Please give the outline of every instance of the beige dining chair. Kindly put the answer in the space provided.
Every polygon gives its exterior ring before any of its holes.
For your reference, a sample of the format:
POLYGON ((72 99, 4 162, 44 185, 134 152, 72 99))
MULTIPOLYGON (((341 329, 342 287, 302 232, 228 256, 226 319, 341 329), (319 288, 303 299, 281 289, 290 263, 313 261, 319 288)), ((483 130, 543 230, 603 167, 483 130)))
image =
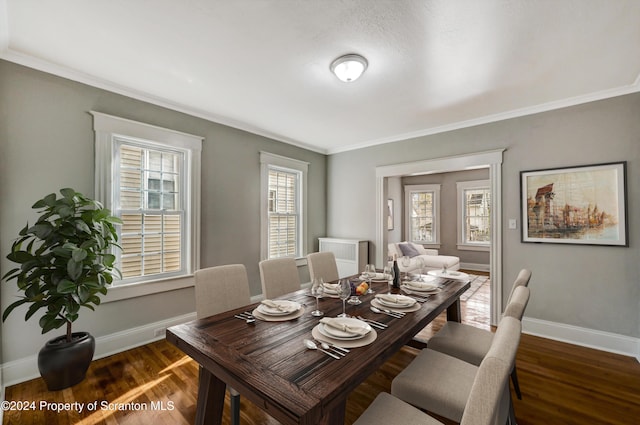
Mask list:
MULTIPOLYGON (((426 348, 392 381, 391 390, 392 395, 416 407, 457 422, 461 423, 468 405, 471 410, 480 415, 483 407, 470 402, 470 396, 479 373, 480 367, 451 356, 426 348)), ((508 377, 513 366, 521 335, 521 322, 515 318, 504 316, 500 322, 489 350, 480 365, 493 358, 500 362, 504 367, 502 379, 483 388, 496 391, 495 385, 499 385, 500 399, 492 413, 497 424, 515 423, 515 417, 511 400, 508 377)), ((472 415, 467 411, 467 416, 472 415)))
POLYGON ((274 298, 300 289, 300 280, 295 259, 288 257, 286 258, 280 258, 264 260, 259 263, 260 276, 263 296, 267 299, 274 298))
MULTIPOLYGON (((244 306, 251 303, 248 279, 245 266, 240 264, 232 264, 200 269, 195 272, 195 282, 196 314, 198 319, 207 317, 244 306)), ((240 396, 238 392, 229 386, 231 406, 231 421, 232 425, 238 425, 240 420, 240 396)))
POLYGON ((335 258, 335 255, 331 252, 318 252, 316 253, 312 253, 307 255, 308 266, 311 280, 312 281, 316 278, 322 278, 326 282, 333 282, 339 280, 339 275, 335 258))
MULTIPOLYGON (((493 332, 457 322, 446 322, 444 326, 428 341, 427 345, 430 349, 454 356, 478 366, 489 349, 494 335, 493 332)), ((522 269, 514 282, 503 316, 511 316, 521 321, 530 296, 528 285, 532 273, 526 269, 522 269), (517 289, 521 287, 526 289, 517 289)), ((522 398, 521 392, 517 375, 517 370, 514 366, 511 377, 518 400, 522 398)))
MULTIPOLYGON (((508 378, 510 366, 504 358, 488 356, 483 359, 478 368, 469 391, 459 425, 495 425, 500 412, 505 401, 505 393, 508 389, 508 378)), ((441 425, 442 423, 426 413, 403 401, 385 392, 379 394, 373 402, 358 419, 353 425, 387 425, 392 424, 415 425, 441 425)))

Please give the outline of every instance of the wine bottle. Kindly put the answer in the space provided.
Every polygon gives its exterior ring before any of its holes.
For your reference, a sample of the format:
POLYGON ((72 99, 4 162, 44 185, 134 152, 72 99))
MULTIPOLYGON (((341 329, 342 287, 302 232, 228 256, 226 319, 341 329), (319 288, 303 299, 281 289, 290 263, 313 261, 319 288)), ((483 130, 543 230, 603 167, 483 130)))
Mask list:
POLYGON ((400 281, 401 281, 399 268, 397 262, 397 256, 395 253, 393 256, 393 267, 394 273, 393 284, 393 288, 399 289, 400 287, 400 281))

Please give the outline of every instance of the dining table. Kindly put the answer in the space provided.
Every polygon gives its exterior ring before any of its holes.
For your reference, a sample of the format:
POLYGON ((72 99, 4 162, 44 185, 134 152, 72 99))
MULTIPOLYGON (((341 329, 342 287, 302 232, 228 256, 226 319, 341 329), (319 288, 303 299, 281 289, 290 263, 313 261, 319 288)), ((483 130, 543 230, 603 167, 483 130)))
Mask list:
MULTIPOLYGON (((200 364, 195 424, 221 424, 225 390, 228 385, 282 424, 329 425, 343 424, 348 395, 435 318, 446 310, 447 320, 461 321, 460 297, 470 286, 468 281, 440 278, 438 291, 426 296, 411 295, 422 300, 400 319, 384 313, 376 313, 370 309, 378 300, 376 296, 389 290, 386 282, 372 282, 372 289, 377 293, 358 296, 361 302, 357 305, 346 304, 346 313, 350 316, 372 320, 386 326, 373 327, 365 342, 358 346, 350 341, 344 343, 343 355, 330 356, 318 350, 310 350, 304 343, 305 339, 319 342, 317 337, 320 318, 310 315, 316 307, 316 299, 311 296, 309 287, 276 298, 272 301, 284 300, 300 304, 300 311, 291 318, 270 320, 257 312, 260 302, 208 317, 169 327, 166 332, 166 339, 200 364), (245 312, 253 313, 257 320, 249 321, 238 319, 246 316, 245 312)), ((318 302, 325 318, 334 318, 344 310, 342 300, 324 295, 318 302)), ((338 347, 342 341, 333 341, 338 347)))

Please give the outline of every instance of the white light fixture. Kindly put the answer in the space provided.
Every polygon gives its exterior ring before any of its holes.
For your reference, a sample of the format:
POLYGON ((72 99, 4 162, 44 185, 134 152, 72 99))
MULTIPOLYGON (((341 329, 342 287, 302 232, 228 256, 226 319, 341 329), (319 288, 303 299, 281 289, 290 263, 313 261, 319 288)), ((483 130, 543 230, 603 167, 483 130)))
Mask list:
POLYGON ((333 61, 330 67, 331 71, 343 82, 352 82, 358 79, 366 69, 368 65, 367 60, 362 56, 355 54, 349 54, 340 57, 333 61))

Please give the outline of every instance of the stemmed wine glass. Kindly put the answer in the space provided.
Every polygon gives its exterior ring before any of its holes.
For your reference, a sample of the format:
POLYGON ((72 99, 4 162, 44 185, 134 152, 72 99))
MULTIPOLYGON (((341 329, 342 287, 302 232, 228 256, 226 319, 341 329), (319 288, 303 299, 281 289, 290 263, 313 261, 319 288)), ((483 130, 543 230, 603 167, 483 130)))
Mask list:
POLYGON ((368 282, 368 286, 369 286, 367 291, 366 294, 371 294, 375 293, 372 288, 372 279, 375 278, 376 274, 376 269, 374 264, 366 264, 364 273, 367 278, 368 282))
POLYGON ((410 265, 411 265, 411 258, 407 256, 403 256, 401 259, 401 263, 405 270, 405 279, 408 279, 409 274, 408 270, 410 265))
POLYGON ((391 289, 393 285, 394 275, 394 270, 392 266, 388 265, 384 267, 383 272, 384 278, 387 279, 388 285, 388 293, 391 294, 391 289))
POLYGON ((349 279, 340 279, 338 288, 338 297, 342 300, 343 308, 343 312, 336 317, 348 317, 345 310, 346 308, 345 302, 351 295, 351 285, 349 279))
POLYGON ((316 299, 316 310, 312 311, 311 314, 312 316, 319 317, 323 316, 323 312, 319 310, 319 298, 321 298, 324 293, 324 283, 322 278, 314 278, 311 289, 311 293, 316 299))

